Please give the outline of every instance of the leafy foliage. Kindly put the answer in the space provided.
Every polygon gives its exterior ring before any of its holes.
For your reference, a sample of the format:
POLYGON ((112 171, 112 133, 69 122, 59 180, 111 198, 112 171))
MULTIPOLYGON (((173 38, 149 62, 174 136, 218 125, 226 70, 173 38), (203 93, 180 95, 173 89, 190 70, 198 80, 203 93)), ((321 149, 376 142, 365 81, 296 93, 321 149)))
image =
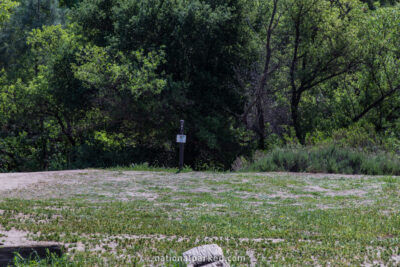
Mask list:
POLYGON ((367 131, 375 132, 373 142, 375 146, 395 153, 399 151, 400 100, 399 45, 400 5, 393 1, 366 4, 358 0, 323 1, 307 0, 234 0, 230 1, 214 0, 124 0, 42 1, 22 0, 17 2, 1 1, 0 19, 0 171, 15 171, 93 167, 128 166, 134 162, 145 162, 157 166, 176 166, 177 148, 174 139, 181 119, 185 119, 188 138, 186 148, 186 163, 195 169, 229 169, 236 158, 249 157, 256 147, 264 150, 288 144, 310 144, 315 139, 334 140, 342 129, 356 134, 353 139, 347 137, 341 140, 352 148, 365 145, 356 136, 367 131))
POLYGON ((11 14, 11 12, 14 8, 18 6, 18 2, 17 2, 10 0, 4 0, 0 2, 0 27, 1 25, 1 24, 8 20, 11 14))

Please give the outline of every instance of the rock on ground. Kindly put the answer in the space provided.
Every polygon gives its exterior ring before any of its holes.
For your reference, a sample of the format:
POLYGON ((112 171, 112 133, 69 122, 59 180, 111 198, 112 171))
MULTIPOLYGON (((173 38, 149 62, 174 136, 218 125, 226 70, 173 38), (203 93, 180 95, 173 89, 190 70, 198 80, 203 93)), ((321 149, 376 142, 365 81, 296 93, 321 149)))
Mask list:
POLYGON ((216 244, 212 244, 210 245, 206 245, 193 248, 183 253, 183 257, 185 262, 186 262, 188 267, 204 266, 205 267, 229 267, 229 264, 225 261, 222 249, 216 244))

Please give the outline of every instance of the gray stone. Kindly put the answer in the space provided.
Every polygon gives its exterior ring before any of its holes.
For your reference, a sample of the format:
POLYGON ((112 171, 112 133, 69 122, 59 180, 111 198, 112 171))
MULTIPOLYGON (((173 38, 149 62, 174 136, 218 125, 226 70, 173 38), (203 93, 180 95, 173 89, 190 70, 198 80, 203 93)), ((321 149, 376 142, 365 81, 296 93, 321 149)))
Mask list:
POLYGON ((230 267, 230 265, 224 260, 220 260, 222 261, 219 261, 207 264, 208 265, 202 265, 202 267, 230 267))
POLYGON ((184 260, 188 267, 196 267, 200 266, 209 267, 229 267, 229 264, 225 261, 222 249, 216 244, 212 244, 210 245, 206 245, 193 248, 183 253, 184 260))

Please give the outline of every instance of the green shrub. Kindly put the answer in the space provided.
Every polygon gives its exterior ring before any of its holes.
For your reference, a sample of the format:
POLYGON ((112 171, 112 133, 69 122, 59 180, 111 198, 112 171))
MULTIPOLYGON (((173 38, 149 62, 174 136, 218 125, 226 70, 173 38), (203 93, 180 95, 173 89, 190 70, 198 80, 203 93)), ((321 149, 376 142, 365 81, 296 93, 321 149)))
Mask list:
POLYGON ((400 154, 400 137, 397 133, 398 131, 392 129, 378 133, 372 124, 361 124, 356 124, 346 128, 337 129, 328 134, 320 131, 316 131, 306 135, 306 145, 310 146, 333 145, 344 148, 348 147, 359 150, 371 152, 376 152, 383 151, 400 154))
POLYGON ((357 124, 348 128, 335 130, 332 135, 332 138, 335 143, 343 147, 361 148, 365 148, 371 150, 375 150, 379 143, 379 138, 375 130, 373 125, 367 125, 361 126, 357 124))
POLYGON ((385 152, 381 152, 377 153, 361 151, 352 148, 348 148, 332 145, 323 145, 319 146, 277 148, 265 154, 241 169, 243 171, 262 171, 260 172, 275 171, 304 172, 312 172, 354 174, 385 175, 400 175, 400 157, 396 155, 385 152))

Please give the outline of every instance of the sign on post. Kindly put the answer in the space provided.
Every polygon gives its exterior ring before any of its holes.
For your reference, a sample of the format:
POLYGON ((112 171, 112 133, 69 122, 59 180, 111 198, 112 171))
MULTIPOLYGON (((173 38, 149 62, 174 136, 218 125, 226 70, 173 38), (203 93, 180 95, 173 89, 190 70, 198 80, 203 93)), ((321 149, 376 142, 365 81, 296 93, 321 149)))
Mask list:
POLYGON ((176 140, 178 144, 179 142, 179 170, 181 170, 183 169, 184 159, 184 145, 186 142, 186 135, 184 135, 184 120, 181 120, 180 123, 180 134, 178 134, 176 140))
POLYGON ((182 144, 186 143, 186 135, 177 135, 176 140, 177 143, 184 143, 182 144))

